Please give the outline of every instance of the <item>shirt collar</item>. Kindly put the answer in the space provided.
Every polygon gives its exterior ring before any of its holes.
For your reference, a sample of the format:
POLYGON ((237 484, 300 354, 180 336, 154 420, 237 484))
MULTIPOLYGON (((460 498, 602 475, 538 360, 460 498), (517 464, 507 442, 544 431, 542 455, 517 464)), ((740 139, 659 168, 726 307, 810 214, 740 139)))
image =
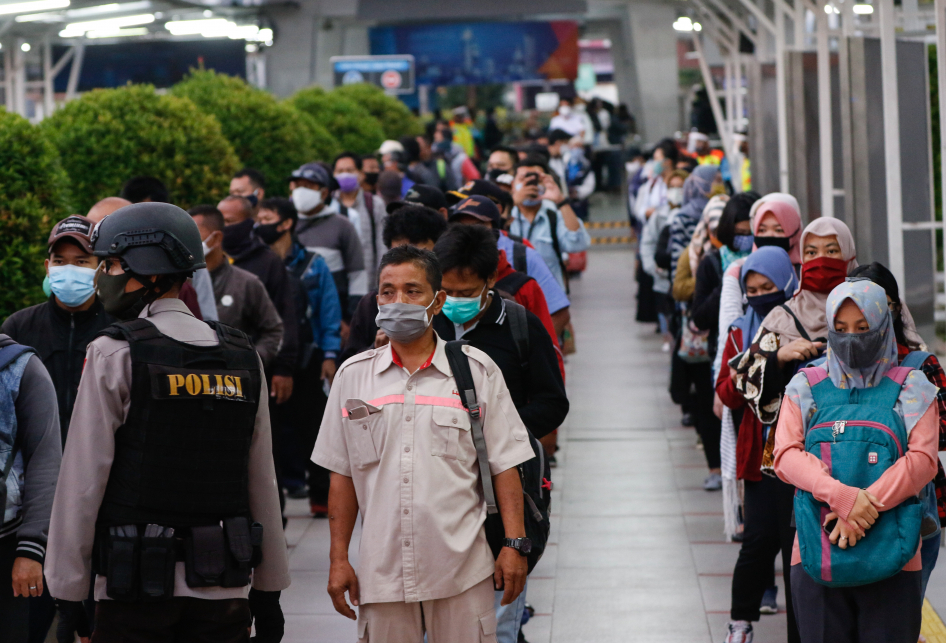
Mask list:
MULTIPOLYGON (((430 366, 434 367, 442 373, 448 376, 452 375, 446 355, 445 350, 445 343, 435 332, 434 335, 436 343, 434 350, 430 357, 418 370, 424 370, 430 366)), ((391 344, 389 343, 377 359, 374 371, 376 375, 383 372, 393 365, 403 368, 400 358, 395 353, 391 344)))
POLYGON ((193 317, 193 315, 184 302, 177 298, 166 298, 162 299, 158 299, 145 307, 139 315, 139 318, 145 318, 153 316, 158 313, 173 312, 186 314, 193 317))

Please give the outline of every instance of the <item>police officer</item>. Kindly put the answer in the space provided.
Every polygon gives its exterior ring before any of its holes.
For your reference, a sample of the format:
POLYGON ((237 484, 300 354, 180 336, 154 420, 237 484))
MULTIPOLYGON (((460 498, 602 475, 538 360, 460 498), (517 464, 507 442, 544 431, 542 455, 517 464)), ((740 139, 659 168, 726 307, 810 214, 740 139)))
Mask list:
POLYGON ((185 211, 166 203, 140 203, 120 209, 99 223, 92 236, 94 254, 103 258, 96 277, 97 292, 107 312, 122 319, 90 344, 72 419, 70 437, 54 502, 49 538, 47 577, 51 594, 65 603, 85 599, 94 572, 96 605, 96 642, 173 641, 191 640, 246 641, 251 620, 248 598, 251 568, 253 589, 273 598, 290 583, 275 480, 265 385, 260 360, 246 335, 222 324, 199 322, 176 296, 188 275, 205 265, 197 225, 185 211))

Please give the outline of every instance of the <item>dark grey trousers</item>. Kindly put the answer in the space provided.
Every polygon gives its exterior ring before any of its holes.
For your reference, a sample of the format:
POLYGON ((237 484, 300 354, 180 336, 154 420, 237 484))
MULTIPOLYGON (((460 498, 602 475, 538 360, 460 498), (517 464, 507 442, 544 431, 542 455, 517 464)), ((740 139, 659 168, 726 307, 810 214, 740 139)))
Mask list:
POLYGON ((914 643, 918 640, 921 628, 922 612, 921 572, 901 572, 888 579, 864 586, 845 588, 830 588, 817 583, 806 573, 801 565, 793 565, 791 572, 792 596, 800 635, 802 643, 914 643))

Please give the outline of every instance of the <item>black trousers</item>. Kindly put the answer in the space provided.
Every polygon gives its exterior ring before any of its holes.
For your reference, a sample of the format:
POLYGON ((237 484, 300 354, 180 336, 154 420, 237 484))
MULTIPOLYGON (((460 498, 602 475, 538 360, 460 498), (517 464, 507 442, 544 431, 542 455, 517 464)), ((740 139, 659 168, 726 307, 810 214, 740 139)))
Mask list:
POLYGON ((798 628, 805 643, 915 643, 920 635, 922 618, 922 572, 900 572, 892 577, 869 585, 846 588, 831 588, 818 584, 806 573, 800 564, 792 568, 791 574, 795 597, 798 628))
POLYGON ((721 420, 713 413, 713 404, 715 392, 712 377, 712 366, 710 362, 694 364, 685 364, 690 379, 693 383, 695 388, 695 415, 696 429, 702 440, 707 464, 710 469, 721 468, 720 444, 721 434, 721 420))
POLYGON ((733 575, 731 614, 732 620, 758 621, 760 617, 759 606, 764 593, 772 584, 772 570, 777 555, 781 551, 784 574, 789 643, 801 642, 795 616, 796 609, 790 572, 795 530, 791 525, 794 487, 770 476, 763 475, 761 482, 745 481, 744 526, 743 541, 733 575))
POLYGON ((17 540, 15 535, 0 539, 0 643, 26 643, 29 633, 29 598, 21 596, 14 598, 11 581, 13 564, 16 557, 17 540))
POLYGON ((249 641, 250 611, 247 599, 210 600, 187 597, 176 597, 166 601, 156 602, 124 602, 108 600, 98 602, 96 612, 96 626, 92 639, 93 643, 245 643, 249 641))

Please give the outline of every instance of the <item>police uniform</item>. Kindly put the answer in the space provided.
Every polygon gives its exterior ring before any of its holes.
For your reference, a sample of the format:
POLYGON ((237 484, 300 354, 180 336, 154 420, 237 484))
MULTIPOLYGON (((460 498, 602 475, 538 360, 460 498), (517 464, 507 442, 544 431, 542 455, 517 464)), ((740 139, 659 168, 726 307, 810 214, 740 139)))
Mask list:
MULTIPOLYGON (((213 326, 196 319, 178 298, 158 299, 145 304, 137 318, 113 326, 89 345, 56 494, 50 528, 46 574, 52 596, 69 602, 87 598, 91 575, 95 573, 96 639, 102 641, 151 640, 162 633, 166 638, 204 636, 223 641, 246 641, 250 617, 248 598, 251 567, 253 588, 276 592, 289 586, 288 566, 274 472, 266 387, 259 358, 245 334, 217 323, 213 326)), ((126 273, 141 274, 146 267, 126 265, 126 273)), ((127 247, 135 247, 133 229, 127 247)), ((139 204, 175 208, 166 204, 139 204)))
MULTIPOLYGON (((359 639, 376 643, 422 643, 426 631, 432 643, 478 643, 495 640, 496 616, 493 602, 495 562, 485 536, 486 507, 480 488, 480 474, 469 415, 462 406, 441 339, 437 338, 436 348, 425 364, 412 374, 405 369, 390 345, 353 357, 337 372, 312 458, 316 464, 352 479, 363 523, 359 549, 359 639), (349 419, 346 408, 364 402, 372 410, 366 418, 349 419)), ((490 474, 494 476, 534 457, 526 430, 513 404, 499 367, 484 353, 466 345, 478 398, 484 408, 484 435, 488 451, 490 474)))

